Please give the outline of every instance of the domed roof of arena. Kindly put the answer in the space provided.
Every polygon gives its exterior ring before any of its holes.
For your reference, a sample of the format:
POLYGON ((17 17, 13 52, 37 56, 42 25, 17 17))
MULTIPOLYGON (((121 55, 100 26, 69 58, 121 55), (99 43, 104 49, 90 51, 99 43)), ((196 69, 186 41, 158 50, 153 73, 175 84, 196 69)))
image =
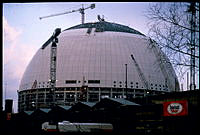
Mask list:
POLYGON ((145 34, 143 34, 138 31, 131 28, 127 26, 118 24, 116 23, 112 23, 104 21, 100 21, 102 22, 88 23, 86 23, 74 26, 67 29, 66 30, 76 29, 87 28, 97 28, 97 31, 100 31, 98 32, 103 31, 101 32, 106 31, 119 32, 123 32, 137 34, 145 36, 143 35, 145 34))
MULTIPOLYGON (((146 89, 144 78, 148 85, 148 89, 162 91, 174 91, 178 85, 174 82, 177 78, 173 68, 168 59, 158 46, 152 42, 149 38, 140 32, 134 29, 124 25, 103 21, 99 21, 99 22, 80 24, 64 30, 58 35, 56 73, 56 87, 60 88, 75 87, 80 87, 84 84, 89 87, 102 88, 126 88, 126 73, 127 75, 127 87, 131 89, 146 89), (127 64, 127 74, 126 71, 125 64, 127 64), (134 60, 130 57, 134 55, 134 60)), ((44 49, 39 48, 27 67, 21 80, 19 90, 26 90, 42 88, 50 88, 49 78, 50 79, 50 41, 49 45, 44 49)))

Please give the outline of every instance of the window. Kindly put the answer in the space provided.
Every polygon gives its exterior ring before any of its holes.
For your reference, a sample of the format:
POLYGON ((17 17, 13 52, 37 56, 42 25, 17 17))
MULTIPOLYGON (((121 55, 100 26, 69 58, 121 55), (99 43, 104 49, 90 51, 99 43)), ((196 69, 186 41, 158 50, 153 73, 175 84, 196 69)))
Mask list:
POLYGON ((100 84, 100 80, 88 80, 88 83, 96 84, 100 84))
POLYGON ((60 99, 64 98, 64 94, 62 93, 58 93, 54 95, 56 95, 56 98, 60 98, 60 99))
POLYGON ((68 84, 72 84, 76 83, 76 80, 66 80, 65 83, 68 84))

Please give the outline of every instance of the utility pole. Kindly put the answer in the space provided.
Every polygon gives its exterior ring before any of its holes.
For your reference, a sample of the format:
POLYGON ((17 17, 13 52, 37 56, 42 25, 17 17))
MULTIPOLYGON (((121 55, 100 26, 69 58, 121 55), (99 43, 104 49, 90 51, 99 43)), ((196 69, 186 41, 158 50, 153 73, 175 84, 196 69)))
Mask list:
POLYGON ((189 90, 189 72, 187 72, 187 90, 189 90))
POLYGON ((194 90, 196 89, 195 80, 195 38, 196 28, 195 30, 196 26, 196 7, 195 9, 196 4, 195 2, 191 2, 190 6, 188 10, 188 12, 191 12, 191 37, 190 46, 191 54, 190 65, 191 63, 190 70, 190 90, 194 90))
POLYGON ((4 91, 5 89, 4 94, 4 99, 6 99, 6 95, 7 87, 7 80, 5 83, 5 87, 4 91))

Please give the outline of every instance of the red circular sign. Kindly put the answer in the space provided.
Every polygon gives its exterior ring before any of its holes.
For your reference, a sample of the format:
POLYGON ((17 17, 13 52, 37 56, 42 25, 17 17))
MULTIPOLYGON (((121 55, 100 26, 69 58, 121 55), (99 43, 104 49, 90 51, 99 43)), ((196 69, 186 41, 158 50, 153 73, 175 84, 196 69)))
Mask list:
POLYGON ((178 114, 182 112, 183 108, 182 104, 178 103, 172 103, 167 106, 167 110, 169 114, 174 114, 174 115, 178 114))

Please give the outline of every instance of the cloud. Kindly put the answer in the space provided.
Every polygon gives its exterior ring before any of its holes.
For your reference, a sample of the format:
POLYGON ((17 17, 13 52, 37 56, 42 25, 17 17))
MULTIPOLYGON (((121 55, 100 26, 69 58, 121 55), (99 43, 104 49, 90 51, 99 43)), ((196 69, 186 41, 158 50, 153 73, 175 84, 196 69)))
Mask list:
POLYGON ((29 43, 24 43, 19 39, 23 39, 23 33, 22 29, 16 28, 11 26, 8 22, 4 16, 3 19, 3 57, 4 70, 7 70, 8 75, 7 73, 8 78, 17 79, 17 80, 21 79, 21 78, 26 67, 28 63, 36 51, 36 46, 29 43))
POLYGON ((9 99, 13 99, 14 103, 14 109, 16 113, 17 111, 17 104, 18 106, 17 99, 17 91, 19 88, 19 84, 26 67, 33 56, 37 50, 37 46, 33 44, 31 44, 31 41, 27 43, 22 40, 25 38, 25 34, 21 28, 17 28, 10 25, 10 24, 4 16, 3 17, 3 81, 4 99, 9 98, 9 99))
POLYGON ((3 33, 4 31, 4 36, 6 39, 7 40, 14 42, 17 38, 22 32, 21 30, 17 30, 16 28, 11 27, 8 23, 8 22, 4 16, 3 17, 3 26, 4 30, 3 33))
POLYGON ((5 64, 6 64, 10 61, 12 57, 9 56, 12 54, 13 54, 14 50, 16 47, 17 43, 17 39, 20 35, 22 32, 21 30, 17 30, 9 25, 5 17, 3 15, 3 41, 4 55, 4 59, 3 59, 5 64))

